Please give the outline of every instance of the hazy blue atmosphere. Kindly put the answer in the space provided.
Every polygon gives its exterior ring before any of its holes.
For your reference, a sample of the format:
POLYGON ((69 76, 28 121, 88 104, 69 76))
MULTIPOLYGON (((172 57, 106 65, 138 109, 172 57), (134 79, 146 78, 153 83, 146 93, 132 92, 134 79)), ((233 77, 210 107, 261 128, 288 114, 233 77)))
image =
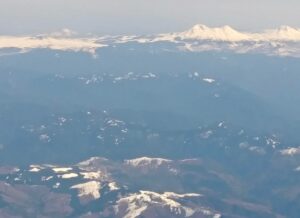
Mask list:
POLYGON ((0 218, 198 218, 299 218, 300 210, 300 35, 300 0, 290 0, 209 0, 151 0, 0 0, 0 82, 0 218))
POLYGON ((228 0, 224 1, 214 0, 209 1, 197 0, 187 0, 183 1, 175 0, 154 0, 150 1, 142 0, 112 0, 108 1, 100 0, 67 0, 63 1, 59 0, 25 0, 21 1, 17 0, 13 0, 7 1, 1 0, 0 15, 0 34, 16 34, 49 32, 64 28, 69 28, 81 33, 86 33, 90 32, 98 34, 130 34, 153 33, 184 30, 197 23, 202 23, 211 26, 218 26, 227 24, 242 30, 257 30, 276 27, 282 25, 288 25, 296 27, 300 27, 300 13, 299 15, 300 2, 296 0, 283 1, 279 0, 254 0, 250 1, 240 0, 228 0))

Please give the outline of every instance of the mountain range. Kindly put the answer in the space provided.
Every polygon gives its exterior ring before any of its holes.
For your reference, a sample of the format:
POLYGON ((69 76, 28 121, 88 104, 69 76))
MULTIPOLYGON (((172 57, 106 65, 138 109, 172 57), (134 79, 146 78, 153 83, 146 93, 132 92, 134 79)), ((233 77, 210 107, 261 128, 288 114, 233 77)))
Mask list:
POLYGON ((248 32, 238 31, 227 25, 222 27, 211 28, 201 24, 194 26, 190 29, 182 32, 168 33, 154 35, 140 36, 135 35, 123 36, 104 36, 82 37, 76 36, 72 31, 65 29, 60 32, 49 34, 43 34, 36 36, 0 36, 0 47, 1 51, 0 55, 11 54, 6 49, 18 49, 19 52, 25 52, 28 50, 36 48, 48 48, 56 50, 64 50, 83 51, 95 54, 95 50, 100 49, 106 46, 114 46, 118 44, 134 42, 150 44, 153 43, 172 43, 174 48, 177 49, 196 52, 213 50, 217 51, 224 50, 228 50, 240 53, 262 53, 270 55, 289 56, 300 57, 300 29, 287 26, 282 26, 276 29, 271 29, 260 32, 248 32))
POLYGON ((256 33, 239 32, 230 27, 210 28, 203 25, 197 25, 189 30, 181 32, 141 36, 78 36, 68 29, 50 34, 41 34, 37 36, 0 36, 0 218, 46 218, 50 217, 99 218, 153 218, 157 217, 226 218, 298 218, 300 213, 300 139, 299 135, 300 129, 300 73, 300 49, 299 30, 288 27, 256 33))

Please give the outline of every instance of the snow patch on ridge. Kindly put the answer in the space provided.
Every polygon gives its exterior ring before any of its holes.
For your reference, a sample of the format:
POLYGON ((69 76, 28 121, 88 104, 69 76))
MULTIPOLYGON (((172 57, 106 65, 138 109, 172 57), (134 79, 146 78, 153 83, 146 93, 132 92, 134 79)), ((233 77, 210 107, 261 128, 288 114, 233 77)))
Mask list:
POLYGON ((67 174, 59 175, 60 178, 65 179, 69 179, 78 177, 78 174, 76 173, 69 173, 67 174))
POLYGON ((92 179, 101 180, 99 179, 103 178, 107 176, 103 174, 99 171, 95 172, 80 172, 80 173, 83 177, 85 179, 92 179))
POLYGON ((114 207, 116 215, 120 215, 125 218, 135 218, 141 216, 148 208, 155 207, 160 207, 168 210, 172 213, 177 216, 179 215, 184 217, 188 217, 192 216, 196 213, 201 213, 203 217, 213 217, 218 214, 213 212, 206 208, 199 207, 193 208, 195 207, 190 207, 184 206, 179 202, 180 198, 187 198, 200 197, 203 195, 193 193, 187 194, 179 194, 171 192, 166 192, 162 194, 150 191, 144 191, 140 190, 139 193, 135 193, 123 198, 119 199, 114 207))
POLYGON ((141 157, 142 158, 138 158, 129 160, 125 160, 125 164, 135 167, 139 167, 150 166, 156 168, 163 164, 167 164, 173 162, 170 160, 161 158, 157 158, 141 157))
POLYGON ((94 199, 99 199, 100 197, 100 191, 101 185, 100 187, 100 182, 96 181, 91 181, 84 183, 75 185, 70 188, 73 189, 78 189, 79 195, 78 193, 78 197, 92 197, 94 199))
POLYGON ((64 173, 68 172, 72 170, 72 168, 68 167, 58 167, 56 168, 52 168, 52 170, 56 173, 64 173))

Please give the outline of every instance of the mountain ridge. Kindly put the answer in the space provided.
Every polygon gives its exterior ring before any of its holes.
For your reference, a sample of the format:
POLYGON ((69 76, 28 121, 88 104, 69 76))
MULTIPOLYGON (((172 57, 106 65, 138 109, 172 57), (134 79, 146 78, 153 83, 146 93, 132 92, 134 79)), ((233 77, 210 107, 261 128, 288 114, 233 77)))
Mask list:
POLYGON ((168 34, 161 34, 165 36, 169 35, 171 37, 178 37, 182 39, 195 39, 202 40, 223 41, 233 42, 244 41, 300 41, 300 29, 291 27, 289 26, 283 25, 278 28, 272 29, 267 29, 261 32, 245 32, 239 31, 235 29, 228 25, 223 26, 219 27, 209 27, 205 25, 201 24, 196 24, 191 28, 185 31, 168 34))
MULTIPOLYGON (((140 35, 100 36, 93 36, 89 35, 85 37, 77 35, 69 29, 65 29, 60 32, 30 36, 0 36, 0 56, 8 55, 27 52, 34 49, 46 49, 66 51, 90 53, 95 59, 97 56, 97 50, 109 46, 116 47, 128 43, 148 44, 155 43, 172 43, 173 49, 193 52, 212 51, 232 51, 236 53, 261 53, 269 55, 282 56, 300 57, 300 29, 287 26, 282 26, 276 29, 270 29, 259 32, 247 32, 239 31, 227 25, 220 27, 211 27, 201 24, 197 24, 191 28, 182 32, 164 33, 144 36, 140 35)), ((158 48, 165 51, 165 44, 158 48)))

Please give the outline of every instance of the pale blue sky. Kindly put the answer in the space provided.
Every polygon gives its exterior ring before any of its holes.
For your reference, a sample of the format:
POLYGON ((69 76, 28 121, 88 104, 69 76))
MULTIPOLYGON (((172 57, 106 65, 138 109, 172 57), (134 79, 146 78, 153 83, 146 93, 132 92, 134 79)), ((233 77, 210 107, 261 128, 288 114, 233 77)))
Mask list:
POLYGON ((69 28, 84 34, 90 32, 97 34, 129 34, 154 33, 185 30, 195 24, 200 23, 212 26, 218 26, 227 24, 242 30, 258 30, 275 27, 282 25, 288 25, 296 27, 300 27, 300 0, 187 0, 0 0, 0 34, 5 34, 42 33, 56 31, 63 28, 69 28))

